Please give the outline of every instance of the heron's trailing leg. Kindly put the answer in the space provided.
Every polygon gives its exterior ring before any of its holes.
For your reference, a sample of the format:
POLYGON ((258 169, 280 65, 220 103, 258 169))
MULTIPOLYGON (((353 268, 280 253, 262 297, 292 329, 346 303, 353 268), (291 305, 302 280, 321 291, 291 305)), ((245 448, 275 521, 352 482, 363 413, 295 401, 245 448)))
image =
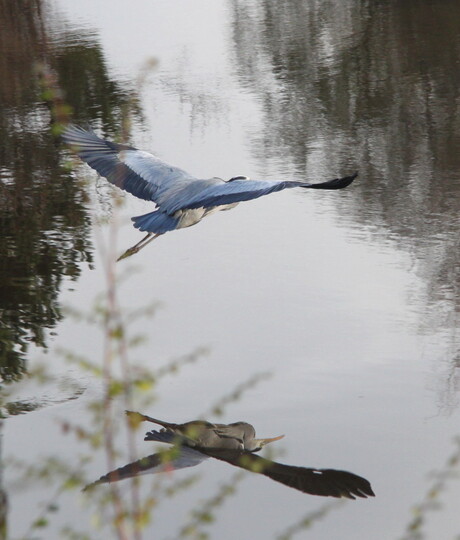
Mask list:
POLYGON ((158 233, 156 234, 152 233, 148 233, 143 239, 132 247, 125 251, 117 260, 117 262, 130 256, 138 252, 152 241, 164 233, 158 233))

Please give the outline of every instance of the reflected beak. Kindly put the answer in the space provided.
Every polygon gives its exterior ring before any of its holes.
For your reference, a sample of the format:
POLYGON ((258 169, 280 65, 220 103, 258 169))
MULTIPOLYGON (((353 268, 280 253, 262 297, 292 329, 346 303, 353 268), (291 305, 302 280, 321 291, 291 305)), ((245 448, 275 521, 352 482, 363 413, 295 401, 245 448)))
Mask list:
POLYGON ((285 435, 281 435, 273 438, 269 438, 261 439, 265 445, 266 444, 282 439, 285 435))

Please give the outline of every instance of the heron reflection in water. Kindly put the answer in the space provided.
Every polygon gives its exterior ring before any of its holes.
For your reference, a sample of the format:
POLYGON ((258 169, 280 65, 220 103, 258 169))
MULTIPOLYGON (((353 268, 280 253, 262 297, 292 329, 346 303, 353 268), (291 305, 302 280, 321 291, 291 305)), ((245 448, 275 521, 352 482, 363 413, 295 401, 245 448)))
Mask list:
POLYGON ((254 454, 270 443, 280 439, 285 436, 256 439, 254 426, 242 421, 230 424, 214 424, 200 420, 177 424, 162 421, 136 412, 126 411, 134 424, 143 421, 153 422, 164 427, 160 431, 154 430, 147 433, 144 440, 168 443, 174 445, 174 451, 171 458, 165 461, 164 453, 153 454, 112 471, 86 487, 87 490, 99 484, 117 481, 140 475, 175 470, 195 466, 211 457, 249 471, 262 474, 276 481, 305 493, 320 496, 345 497, 350 499, 365 498, 374 495, 371 485, 366 479, 352 473, 340 470, 307 468, 282 464, 261 457, 254 454))
POLYGON ((329 190, 335 190, 344 188, 351 184, 358 174, 314 184, 304 182, 283 180, 267 181, 252 180, 244 176, 237 176, 225 181, 219 178, 199 179, 176 167, 167 164, 151 154, 127 145, 115 143, 98 137, 94 132, 85 130, 75 125, 68 125, 62 136, 64 142, 72 148, 82 160, 113 184, 139 198, 156 203, 157 209, 144 215, 133 217, 134 227, 148 234, 143 239, 121 256, 120 260, 136 253, 154 239, 166 232, 195 225, 205 217, 218 211, 234 208, 239 202, 255 199, 273 192, 296 187, 329 190))

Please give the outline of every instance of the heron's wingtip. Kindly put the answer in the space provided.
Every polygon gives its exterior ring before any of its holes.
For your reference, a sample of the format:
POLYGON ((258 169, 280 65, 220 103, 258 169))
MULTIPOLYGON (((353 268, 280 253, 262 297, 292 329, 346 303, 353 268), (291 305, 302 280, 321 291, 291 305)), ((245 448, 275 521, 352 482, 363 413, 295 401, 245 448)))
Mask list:
POLYGON ((355 172, 355 173, 349 176, 341 178, 337 178, 336 180, 332 181, 335 184, 330 188, 334 189, 342 189, 348 187, 358 176, 358 171, 355 172))
POLYGON ((356 172, 349 176, 344 177, 340 178, 336 178, 332 180, 320 183, 312 184, 306 184, 302 186, 314 189, 331 190, 335 190, 342 189, 347 187, 355 180, 358 175, 358 172, 356 172))

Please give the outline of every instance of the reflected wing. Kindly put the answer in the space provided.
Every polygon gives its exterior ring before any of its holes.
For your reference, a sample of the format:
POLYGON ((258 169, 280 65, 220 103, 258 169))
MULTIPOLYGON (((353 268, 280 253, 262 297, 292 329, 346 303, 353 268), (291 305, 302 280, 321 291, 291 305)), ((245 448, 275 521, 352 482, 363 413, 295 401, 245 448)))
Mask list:
POLYGON ((94 169, 102 176, 108 179, 111 183, 141 199, 154 201, 160 204, 164 198, 196 180, 193 176, 182 170, 165 163, 151 154, 136 149, 132 147, 111 142, 100 138, 94 133, 73 125, 68 125, 62 136, 63 141, 72 147, 79 157, 94 169))
MULTIPOLYGON (((140 475, 167 472, 195 466, 209 458, 207 455, 186 446, 174 446, 170 451, 153 454, 118 468, 102 476, 96 481, 85 487, 84 490, 89 489, 99 484, 113 482, 140 475)), ((176 436, 170 433, 156 432, 150 432, 148 440, 154 440, 160 442, 173 442, 176 436)))
POLYGON ((276 481, 305 493, 322 496, 345 497, 350 499, 365 498, 374 495, 371 485, 367 480, 350 472, 331 469, 316 469, 292 466, 274 462, 248 452, 233 452, 225 450, 210 450, 200 449, 208 455, 224 461, 238 467, 254 472, 262 474, 276 481))
POLYGON ((164 206, 164 210, 171 214, 181 209, 193 209, 202 207, 206 208, 240 202, 255 199, 273 192, 279 191, 284 189, 298 187, 316 189, 335 190, 344 188, 351 184, 358 174, 347 177, 334 179, 326 182, 314 184, 301 182, 277 181, 237 180, 227 182, 219 183, 215 185, 209 186, 190 197, 187 189, 179 193, 164 206))

